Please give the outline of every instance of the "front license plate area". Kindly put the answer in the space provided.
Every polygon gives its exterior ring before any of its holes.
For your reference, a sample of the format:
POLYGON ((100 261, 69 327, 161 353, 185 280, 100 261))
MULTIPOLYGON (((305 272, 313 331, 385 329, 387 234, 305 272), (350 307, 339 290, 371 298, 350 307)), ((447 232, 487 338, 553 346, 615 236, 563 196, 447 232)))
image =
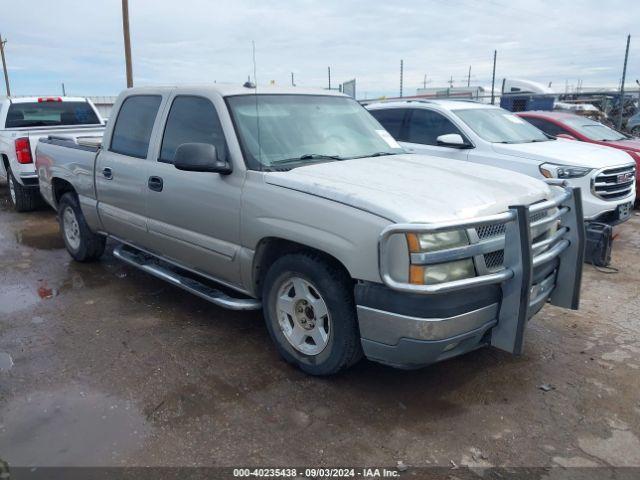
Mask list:
POLYGON ((624 220, 628 219, 631 215, 632 207, 632 203, 630 202, 628 203, 622 204, 617 207, 617 212, 618 220, 624 220))

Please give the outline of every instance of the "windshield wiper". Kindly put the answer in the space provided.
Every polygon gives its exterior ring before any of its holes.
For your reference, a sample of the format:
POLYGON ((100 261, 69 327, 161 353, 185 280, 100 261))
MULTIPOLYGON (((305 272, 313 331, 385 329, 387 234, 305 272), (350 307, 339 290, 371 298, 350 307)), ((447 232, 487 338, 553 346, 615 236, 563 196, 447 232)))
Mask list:
POLYGON ((376 152, 372 154, 360 155, 362 156, 347 157, 350 159, 356 159, 373 157, 377 157, 391 155, 396 155, 402 153, 400 152, 393 152, 379 151, 381 152, 376 152))
POLYGON ((307 160, 321 160, 325 159, 336 160, 343 160, 344 158, 338 155, 333 155, 317 154, 312 153, 308 154, 304 154, 299 157, 295 157, 286 159, 279 160, 272 162, 273 165, 280 164, 293 163, 302 161, 307 160))

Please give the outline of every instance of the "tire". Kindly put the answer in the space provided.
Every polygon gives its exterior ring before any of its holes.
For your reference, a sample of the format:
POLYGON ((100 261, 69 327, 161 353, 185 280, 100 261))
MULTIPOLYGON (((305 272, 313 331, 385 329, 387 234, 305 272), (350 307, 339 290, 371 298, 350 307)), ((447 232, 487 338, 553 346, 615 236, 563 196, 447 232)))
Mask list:
POLYGON ((93 233, 89 228, 80 208, 76 195, 73 193, 65 193, 59 202, 58 209, 58 217, 61 233, 67 250, 74 259, 79 262, 89 262, 94 261, 100 258, 104 252, 105 248, 106 240, 104 236, 93 233))
POLYGON ((319 255, 310 253, 288 254, 275 261, 268 271, 264 282, 263 299, 263 311, 268 331, 282 357, 308 374, 320 376, 334 374, 356 363, 362 356, 352 281, 345 272, 319 255))
POLYGON ((10 168, 7 168, 7 179, 11 203, 15 211, 20 212, 26 212, 35 210, 40 204, 40 194, 37 188, 33 188, 25 187, 16 180, 10 168))

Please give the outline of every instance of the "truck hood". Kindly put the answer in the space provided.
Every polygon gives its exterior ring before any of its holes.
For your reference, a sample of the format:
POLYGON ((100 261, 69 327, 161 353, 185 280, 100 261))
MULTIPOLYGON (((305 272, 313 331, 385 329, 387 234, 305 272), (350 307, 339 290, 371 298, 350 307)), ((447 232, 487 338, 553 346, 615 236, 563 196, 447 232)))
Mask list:
POLYGON ((614 149, 594 144, 590 144, 572 140, 559 139, 551 141, 516 144, 493 144, 493 150, 501 154, 536 160, 542 163, 548 162, 565 165, 582 166, 596 169, 630 163, 630 157, 624 152, 614 149))
POLYGON ((396 222, 438 222, 500 213, 517 204, 529 204, 548 198, 551 194, 549 186, 543 182, 521 174, 492 167, 424 155, 403 154, 397 155, 330 162, 301 167, 285 172, 265 172, 265 181, 269 184, 290 189, 325 198, 367 211, 396 222))

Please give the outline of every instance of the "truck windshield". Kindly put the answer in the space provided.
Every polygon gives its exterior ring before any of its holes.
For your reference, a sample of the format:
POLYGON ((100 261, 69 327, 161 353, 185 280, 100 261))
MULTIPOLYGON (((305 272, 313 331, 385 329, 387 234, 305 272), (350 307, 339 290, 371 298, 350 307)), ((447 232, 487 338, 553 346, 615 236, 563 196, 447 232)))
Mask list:
POLYGON ((354 100, 346 97, 323 95, 277 94, 259 94, 227 97, 227 101, 247 160, 248 168, 259 170, 265 168, 301 165, 323 161, 335 161, 353 158, 396 154, 405 152, 372 116, 354 100))
POLYGON ((9 108, 6 121, 5 128, 39 127, 73 125, 88 125, 101 123, 95 112, 88 102, 76 101, 60 101, 50 102, 24 102, 12 103, 9 108))
POLYGON ((454 113, 478 135, 485 140, 492 143, 507 143, 512 144, 538 142, 551 140, 544 133, 526 121, 515 115, 503 109, 483 108, 477 108, 475 109, 455 110, 454 113))
POLYGON ((565 123, 589 139, 596 141, 612 141, 623 140, 627 138, 626 136, 600 123, 586 119, 567 119, 565 123))

